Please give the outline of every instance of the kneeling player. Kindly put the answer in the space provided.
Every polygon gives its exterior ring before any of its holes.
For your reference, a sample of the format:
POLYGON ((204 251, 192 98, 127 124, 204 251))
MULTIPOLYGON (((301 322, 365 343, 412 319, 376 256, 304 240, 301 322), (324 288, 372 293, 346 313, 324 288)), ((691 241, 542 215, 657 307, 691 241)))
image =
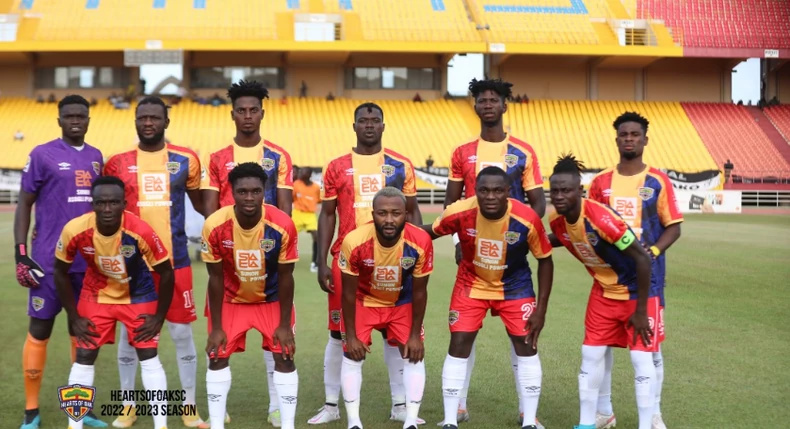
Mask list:
POLYGON ((582 364, 579 376, 580 418, 578 429, 595 429, 598 393, 604 374, 604 357, 608 346, 629 347, 635 374, 635 387, 639 418, 639 429, 651 429, 654 404, 653 388, 656 376, 651 353, 657 351, 663 338, 661 332, 651 341, 653 326, 661 326, 658 289, 651 284, 651 259, 624 220, 609 207, 582 197, 580 171, 584 166, 571 155, 559 159, 550 178, 550 196, 557 213, 551 216, 550 224, 553 235, 550 239, 555 247, 564 246, 583 263, 594 280, 586 312, 584 342, 582 348, 582 364))
POLYGON ((443 368, 442 381, 444 401, 444 429, 457 429, 457 411, 467 372, 468 359, 477 334, 489 309, 493 315, 501 317, 517 355, 517 386, 520 390, 520 404, 524 414, 523 428, 536 429, 536 416, 542 381, 542 370, 537 351, 537 340, 543 326, 553 279, 553 267, 550 244, 540 218, 532 208, 509 197, 511 180, 505 171, 497 167, 485 167, 476 178, 475 197, 459 201, 447 207, 433 225, 422 227, 434 237, 457 233, 460 240, 462 258, 459 266, 450 306, 449 325, 451 336, 449 350, 443 368), (538 260, 539 297, 536 303, 527 255, 531 251, 538 260))
MULTIPOLYGON (((70 326, 78 342, 77 355, 69 376, 68 384, 93 385, 95 369, 94 364, 102 345, 114 343, 116 320, 123 324, 140 361, 144 388, 149 391, 166 391, 166 376, 157 354, 159 334, 172 299, 174 278, 169 256, 162 242, 150 226, 131 213, 125 211, 124 183, 114 175, 96 178, 92 185, 92 205, 94 212, 83 215, 67 223, 56 246, 55 282, 64 308, 67 312, 70 326), (75 304, 68 273, 78 251, 88 263, 78 307, 75 304), (157 295, 149 264, 160 277, 159 293, 157 295)), ((154 428, 159 429, 167 427, 167 415, 154 415, 154 428)), ((69 429, 82 429, 83 421, 69 418, 69 429)), ((161 409, 167 402, 154 399, 151 403, 153 409, 161 409)))
POLYGON ((235 205, 223 207, 207 218, 203 231, 202 256, 210 272, 208 289, 210 312, 208 344, 206 348, 209 358, 206 380, 211 429, 223 429, 228 394, 231 383, 229 360, 231 354, 245 350, 247 332, 253 328, 263 335, 263 348, 273 353, 275 364, 273 379, 280 405, 282 429, 293 429, 298 389, 298 377, 293 359, 295 348, 293 328, 295 321, 293 306, 294 282, 293 276, 294 264, 298 259, 297 234, 291 218, 276 207, 263 203, 264 189, 267 177, 262 167, 256 163, 242 163, 234 168, 228 176, 235 205))
POLYGON ((362 429, 359 413, 363 361, 370 350, 372 329, 386 329, 390 344, 396 343, 404 360, 403 379, 406 395, 406 415, 403 429, 416 429, 419 410, 424 390, 425 378, 423 335, 423 320, 426 306, 428 277, 433 268, 433 248, 430 236, 419 228, 406 222, 406 199, 403 193, 394 187, 385 187, 373 197, 373 223, 364 224, 351 232, 344 238, 338 263, 342 273, 343 289, 341 329, 345 352, 341 369, 341 384, 347 412, 349 429, 362 429))

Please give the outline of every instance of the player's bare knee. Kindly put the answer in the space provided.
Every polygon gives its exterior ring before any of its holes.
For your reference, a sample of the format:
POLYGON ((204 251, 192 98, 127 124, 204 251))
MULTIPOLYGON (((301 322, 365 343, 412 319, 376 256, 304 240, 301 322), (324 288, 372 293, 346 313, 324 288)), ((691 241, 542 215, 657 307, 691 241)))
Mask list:
POLYGON ((221 370, 227 368, 229 365, 229 358, 220 358, 215 360, 213 359, 209 359, 208 369, 214 371, 221 370))
POLYGON ((354 361, 360 362, 365 360, 365 358, 363 355, 360 359, 356 359, 348 354, 349 353, 344 353, 343 356, 348 359, 354 361))
POLYGON ((330 331, 330 334, 331 338, 338 340, 342 340, 340 331, 330 331))
POLYGON ((29 325, 29 332, 31 336, 37 340, 43 341, 49 339, 51 335, 54 325, 55 319, 42 319, 31 317, 29 325))
POLYGON ((275 364, 275 371, 283 373, 287 373, 294 372, 296 369, 295 364, 293 360, 285 360, 280 353, 273 353, 275 364))
POLYGON ((525 343, 525 336, 515 337, 517 336, 510 336, 515 352, 517 356, 526 357, 533 356, 537 354, 537 348, 534 348, 532 344, 525 343))
POLYGON ((453 357, 465 359, 469 357, 472 349, 477 332, 453 332, 451 336, 448 354, 453 357))
POLYGON ((157 349, 155 348, 135 348, 139 360, 142 361, 147 360, 153 358, 157 356, 157 349))
POLYGON ((91 349, 77 348, 76 353, 76 357, 75 362, 82 365, 93 365, 99 354, 99 349, 91 349))

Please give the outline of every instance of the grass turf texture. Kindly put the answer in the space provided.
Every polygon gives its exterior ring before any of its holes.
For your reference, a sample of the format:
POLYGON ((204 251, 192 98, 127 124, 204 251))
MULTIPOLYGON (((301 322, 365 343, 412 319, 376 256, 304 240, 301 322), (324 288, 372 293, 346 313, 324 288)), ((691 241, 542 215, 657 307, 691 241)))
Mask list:
MULTIPOLYGON (((790 216, 689 215, 683 225, 682 237, 669 253, 666 320, 668 339, 664 346, 666 374, 662 406, 665 421, 671 428, 780 427, 790 420, 787 404, 790 381, 790 330, 787 305, 790 301, 790 216)), ((539 341, 544 377, 538 417, 547 428, 569 428, 578 421, 577 377, 583 331, 583 316, 591 281, 584 268, 563 249, 556 249, 554 288, 545 327, 539 341)), ((15 283, 13 266, 12 213, 0 213, 0 229, 4 238, 0 250, 0 316, 4 351, 0 356, 0 427, 18 428, 25 403, 21 367, 21 353, 28 322, 26 311, 27 291, 15 283)), ((296 268, 297 359, 300 382, 297 427, 303 427, 324 400, 322 369, 326 337, 326 299, 309 270, 310 238, 303 233, 300 245, 302 257, 296 268)), ((472 421, 461 425, 467 428, 517 427, 517 403, 503 323, 489 317, 477 340, 477 362, 471 384, 469 406, 472 421)), ((431 428, 442 418, 441 369, 448 345, 447 311, 455 270, 449 237, 436 241, 436 268, 429 284, 429 303, 425 322, 427 383, 421 413, 431 428)), ((232 428, 269 427, 265 422, 268 402, 259 333, 248 334, 247 352, 231 356, 233 379, 228 406, 232 428)), ((64 313, 58 318, 49 346, 41 398, 42 428, 66 428, 66 416, 57 408, 56 388, 66 384, 70 366, 64 313)), ((361 415, 367 428, 399 428, 401 424, 388 421, 390 402, 388 378, 382 355, 380 337, 374 335, 374 345, 364 369, 361 415)), ((624 350, 615 351, 613 399, 619 427, 635 427, 637 421, 630 360, 624 350)), ((101 404, 109 404, 109 390, 118 388, 115 344, 103 347, 96 364, 97 414, 101 404)), ((201 317, 193 326, 199 357, 197 377, 198 410, 207 418, 205 383, 206 361, 202 354, 207 336, 205 318, 201 317)), ((167 332, 163 332, 160 350, 170 389, 180 388, 174 348, 167 332)), ((201 262, 194 263, 196 307, 202 315, 207 277, 201 262)), ((135 427, 151 427, 151 417, 140 417, 135 427)), ((169 418, 170 428, 183 427, 178 417, 169 418)), ((324 427, 345 429, 345 419, 324 427)), ((138 375, 137 388, 143 388, 138 375)))

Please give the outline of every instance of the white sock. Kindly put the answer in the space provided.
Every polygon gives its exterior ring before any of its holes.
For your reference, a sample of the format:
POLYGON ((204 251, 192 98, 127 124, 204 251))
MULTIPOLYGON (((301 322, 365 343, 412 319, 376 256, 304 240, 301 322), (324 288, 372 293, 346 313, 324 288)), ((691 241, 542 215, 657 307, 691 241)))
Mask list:
POLYGON ((360 416, 360 402, 362 379, 362 368, 364 361, 356 361, 343 357, 341 373, 342 389, 348 423, 348 428, 355 426, 362 427, 360 416))
MULTIPOLYGON (((123 325, 120 330, 120 337, 118 343, 118 349, 117 360, 120 379, 120 389, 123 391, 130 391, 135 389, 136 374, 138 361, 136 350, 129 343, 127 329, 123 325)), ((124 406, 135 405, 135 401, 123 401, 124 406)))
POLYGON ((388 369, 391 392, 392 406, 406 404, 406 394, 403 382, 404 370, 404 361, 397 346, 392 346, 384 339, 383 353, 385 362, 388 369))
POLYGON ((468 367, 468 359, 459 358, 453 357, 448 354, 445 360, 442 373, 442 384, 444 408, 444 424, 458 425, 457 414, 459 406, 459 395, 464 386, 468 367))
MULTIPOLYGON (((144 388, 149 391, 161 391, 163 395, 166 394, 167 386, 167 380, 165 372, 158 356, 146 360, 140 361, 142 383, 144 388)), ((154 414, 153 419, 155 429, 166 428, 167 424, 167 415, 158 414, 154 414)), ((166 400, 158 400, 158 397, 148 403, 155 409, 162 409, 162 406, 167 404, 166 400)))
POLYGON ((536 420, 537 410, 541 391, 542 377, 542 369, 540 360, 538 354, 529 357, 521 356, 517 356, 517 386, 520 386, 521 394, 519 395, 520 399, 520 408, 524 414, 523 425, 532 425, 536 420))
POLYGON ((277 397, 279 398, 279 405, 281 413, 281 425, 282 429, 294 429, 298 394, 298 374, 295 369, 293 372, 286 373, 277 371, 273 372, 273 383, 275 387, 277 397))
MULTIPOLYGON (((86 386, 93 386, 95 370, 94 365, 85 365, 74 363, 71 369, 68 380, 68 385, 78 384, 86 386)), ((84 419, 77 422, 69 418, 69 427, 72 429, 82 429, 83 427, 84 419)))
POLYGON ((406 418, 403 427, 405 429, 411 426, 417 426, 417 420, 424 391, 426 375, 424 361, 416 363, 410 363, 407 359, 403 359, 403 385, 405 386, 406 404, 406 418))
POLYGON ((265 366, 267 374, 267 378, 269 395, 269 405, 268 412, 271 413, 279 409, 279 402, 277 392, 274 384, 273 377, 274 370, 275 364, 272 352, 264 350, 263 354, 265 366))
POLYGON ((603 377, 604 367, 604 356, 607 346, 592 346, 582 345, 582 360, 581 369, 578 377, 580 405, 580 414, 579 425, 595 425, 595 416, 597 405, 598 392, 603 377))
POLYGON ((662 352, 660 351, 652 353, 653 363, 655 368, 656 376, 654 388, 655 392, 655 403, 654 414, 661 414, 660 404, 663 385, 664 373, 664 364, 662 352))
POLYGON ((341 388, 341 368, 343 360, 342 340, 335 339, 330 336, 325 349, 324 362, 324 374, 325 396, 327 404, 338 404, 341 388))
POLYGON ((651 429, 652 425, 652 419, 655 403, 655 391, 653 390, 656 376, 651 352, 637 351, 631 351, 630 353, 633 366, 634 366, 634 375, 636 399, 638 409, 639 421, 638 429, 651 429))
POLYGON ((229 367, 218 370, 212 370, 208 369, 206 375, 206 386, 208 401, 208 405, 211 429, 224 429, 224 425, 228 392, 231 387, 231 372, 229 367))
POLYGON ((520 384, 520 379, 518 371, 518 356, 515 351, 512 341, 509 342, 510 348, 510 356, 511 366, 514 377, 517 396, 518 401, 519 413, 524 413, 522 402, 522 394, 523 390, 520 384))
POLYGON ((473 369, 475 364, 476 352, 476 347, 474 342, 469 356, 467 359, 466 376, 464 380, 464 384, 462 389, 459 395, 459 409, 467 410, 467 403, 468 391, 471 379, 473 369))
POLYGON ((167 326, 171 337, 175 345, 178 365, 179 376, 182 388, 185 392, 185 397, 183 404, 196 405, 196 372, 197 368, 196 349, 194 344, 192 327, 190 323, 177 323, 167 322, 167 326))
POLYGON ((613 349, 608 346, 604 358, 604 375, 599 390, 597 408, 597 412, 604 415, 613 415, 613 409, 611 400, 612 382, 613 354, 613 349))

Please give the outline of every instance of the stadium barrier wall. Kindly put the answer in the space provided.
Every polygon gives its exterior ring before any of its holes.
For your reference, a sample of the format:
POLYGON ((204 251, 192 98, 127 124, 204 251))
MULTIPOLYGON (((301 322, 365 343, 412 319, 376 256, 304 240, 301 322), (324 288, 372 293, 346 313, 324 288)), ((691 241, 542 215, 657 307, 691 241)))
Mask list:
POLYGON ((676 195, 677 203, 682 213, 742 213, 742 191, 697 191, 677 190, 676 195))

